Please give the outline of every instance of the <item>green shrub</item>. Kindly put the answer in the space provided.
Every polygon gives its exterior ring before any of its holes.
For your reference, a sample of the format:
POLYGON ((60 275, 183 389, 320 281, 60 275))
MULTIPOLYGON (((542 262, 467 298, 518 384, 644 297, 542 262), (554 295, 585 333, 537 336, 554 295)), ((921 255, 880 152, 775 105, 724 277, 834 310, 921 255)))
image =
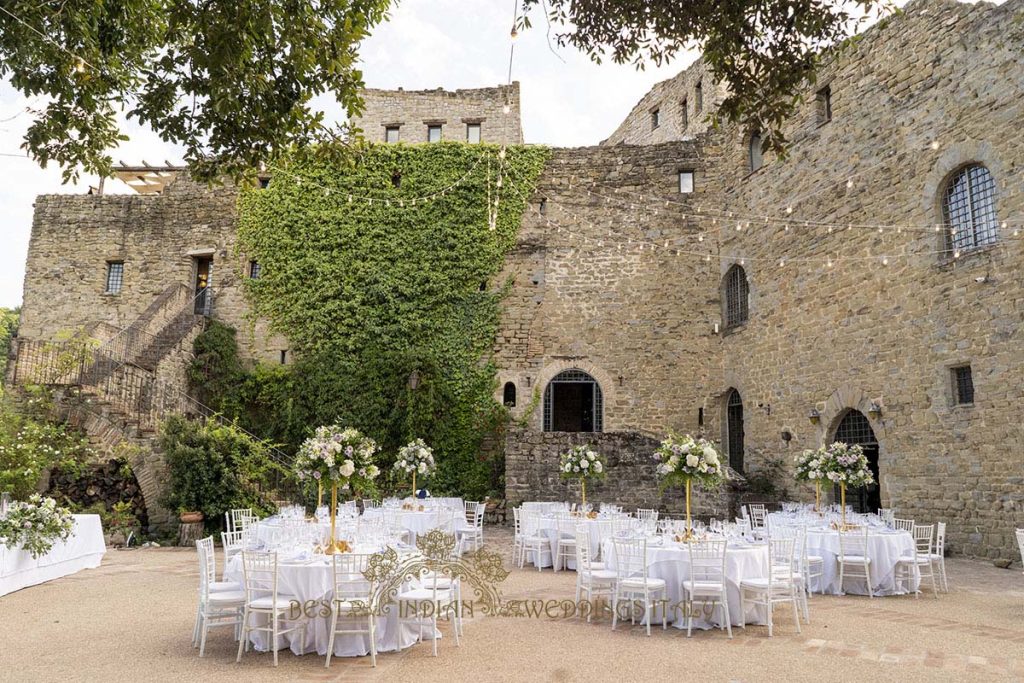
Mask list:
POLYGON ((160 445, 168 466, 170 479, 165 504, 173 510, 203 512, 208 525, 218 527, 226 510, 237 508, 252 508, 262 514, 269 514, 273 510, 271 485, 280 469, 271 459, 266 445, 253 439, 236 428, 211 421, 199 422, 175 415, 164 422, 160 435, 160 445))

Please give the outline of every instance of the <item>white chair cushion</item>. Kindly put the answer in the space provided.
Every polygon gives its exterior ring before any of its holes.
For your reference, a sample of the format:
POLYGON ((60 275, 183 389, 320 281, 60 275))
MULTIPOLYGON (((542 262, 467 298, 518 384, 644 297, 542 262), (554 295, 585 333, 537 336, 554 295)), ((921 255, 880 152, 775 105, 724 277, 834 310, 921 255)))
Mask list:
POLYGON ((599 581, 614 581, 617 577, 616 572, 610 570, 600 569, 593 569, 588 574, 584 574, 584 576, 589 576, 592 580, 599 581))
POLYGON ((871 562, 870 558, 865 558, 864 556, 854 555, 848 555, 846 556, 838 556, 837 561, 844 563, 853 563, 862 564, 866 562, 869 563, 871 562))
MULTIPOLYGON (((740 588, 749 588, 757 590, 767 590, 769 586, 769 582, 768 578, 752 578, 741 581, 740 588)), ((772 587, 776 589, 789 588, 791 583, 783 578, 775 577, 777 580, 773 582, 772 587)))
POLYGON ((215 581, 210 584, 210 592, 233 591, 239 591, 243 589, 239 582, 215 581))
POLYGON ((824 558, 820 556, 808 555, 806 559, 807 564, 824 564, 824 558))
POLYGON ((575 547, 576 543, 576 539, 568 537, 562 537, 558 539, 558 545, 565 546, 571 546, 575 547))
POLYGON ((244 603, 246 595, 243 591, 237 590, 239 591, 222 591, 209 594, 209 603, 214 604, 237 603, 244 603))
MULTIPOLYGON (((903 564, 915 564, 915 558, 912 556, 901 556, 897 561, 898 563, 903 564)), ((926 555, 921 555, 916 558, 916 563, 919 564, 929 564, 931 561, 930 557, 926 555)))
POLYGON ((720 594, 723 589, 723 583, 712 581, 683 581, 683 588, 687 591, 695 594, 702 593, 709 593, 720 594))
MULTIPOLYGON (((645 586, 645 579, 639 578, 633 578, 625 579, 620 582, 620 587, 629 590, 643 590, 645 586)), ((646 587, 650 590, 655 590, 666 586, 666 582, 658 578, 648 577, 646 580, 646 587)))
MULTIPOLYGON (((435 593, 432 589, 420 588, 403 592, 398 594, 397 599, 401 601, 414 602, 427 602, 435 600, 435 593)), ((443 602, 451 599, 451 591, 438 589, 436 592, 436 600, 443 602)))
POLYGON ((605 569, 606 567, 605 563, 603 562, 596 562, 592 561, 590 564, 592 570, 605 569))
POLYGON ((277 610, 275 611, 288 610, 294 604, 298 602, 296 597, 279 594, 275 602, 273 597, 269 596, 251 601, 248 605, 251 609, 266 610, 277 610))

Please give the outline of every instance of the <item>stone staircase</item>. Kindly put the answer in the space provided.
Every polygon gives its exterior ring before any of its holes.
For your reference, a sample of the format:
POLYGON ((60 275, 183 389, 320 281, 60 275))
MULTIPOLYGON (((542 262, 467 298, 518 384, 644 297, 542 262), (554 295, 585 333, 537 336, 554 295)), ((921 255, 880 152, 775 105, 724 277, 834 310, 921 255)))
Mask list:
MULTIPOLYGON (((222 418, 187 393, 186 369, 193 356, 193 342, 206 326, 206 316, 196 314, 191 291, 182 284, 165 289, 144 312, 128 326, 111 334, 108 326, 96 325, 91 329, 108 331, 106 340, 94 348, 73 342, 53 342, 17 339, 8 380, 11 385, 44 384, 56 389, 61 416, 86 433, 98 450, 110 453, 126 442, 139 447, 129 450, 129 458, 146 502, 151 531, 165 530, 176 525, 176 516, 160 505, 166 474, 164 460, 159 449, 157 434, 161 422, 171 415, 178 414, 201 420, 222 418)), ((270 447, 270 457, 280 465, 288 467, 288 457, 270 447)), ((273 487, 283 496, 285 483, 278 480, 273 487)))

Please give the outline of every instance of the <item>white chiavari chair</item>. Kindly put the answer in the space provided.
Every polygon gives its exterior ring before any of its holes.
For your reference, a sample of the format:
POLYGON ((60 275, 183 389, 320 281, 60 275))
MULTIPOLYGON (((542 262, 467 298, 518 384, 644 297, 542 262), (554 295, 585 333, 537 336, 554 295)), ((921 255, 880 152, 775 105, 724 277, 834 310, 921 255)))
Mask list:
POLYGON ((576 532, 577 521, 571 517, 557 517, 556 522, 557 539, 556 542, 556 550, 553 565, 553 570, 558 571, 563 568, 568 569, 568 563, 570 559, 575 559, 577 553, 576 548, 577 539, 576 532))
POLYGON ((712 616, 716 605, 721 611, 721 620, 720 628, 727 630, 728 637, 732 638, 731 622, 728 601, 728 592, 726 576, 726 564, 727 542, 723 540, 710 540, 704 542, 687 544, 689 557, 689 576, 683 580, 682 586, 687 608, 687 637, 691 637, 695 603, 704 606, 711 605, 712 616))
POLYGON ((637 519, 644 521, 658 521, 658 511, 654 509, 648 509, 638 508, 636 511, 636 515, 637 519))
MULTIPOLYGON (((580 604, 581 598, 585 595, 588 604, 592 607, 595 602, 594 597, 604 596, 611 598, 617 576, 617 572, 605 569, 602 563, 594 562, 591 557, 589 533, 585 527, 581 525, 575 529, 576 570, 577 574, 576 589, 576 604, 580 604)), ((588 608, 587 621, 591 621, 592 615, 588 608)), ((582 616, 578 610, 577 616, 582 616)))
MULTIPOLYGON (((646 538, 613 538, 612 544, 614 549, 616 578, 612 598, 612 608, 613 614, 612 631, 616 628, 619 614, 618 605, 619 601, 624 599, 628 602, 642 602, 646 619, 646 632, 650 637, 651 628, 650 624, 657 606, 661 605, 663 630, 667 628, 667 585, 663 579, 648 576, 647 545, 646 538)), ((635 624, 635 611, 631 608, 631 621, 635 624)))
MULTIPOLYGON (((902 556, 896 562, 894 578, 897 582, 903 581, 909 589, 915 579, 922 582, 926 577, 931 580, 934 595, 938 599, 938 592, 932 555, 932 540, 934 532, 934 525, 914 525, 912 533, 914 542, 912 555, 902 556)), ((919 597, 921 590, 919 585, 915 592, 915 598, 919 597)))
POLYGON ((905 519, 893 518, 893 522, 892 527, 897 530, 901 531, 905 531, 912 534, 915 524, 913 519, 905 519))
POLYGON ((244 516, 250 517, 254 516, 253 512, 251 508, 242 508, 238 509, 230 509, 225 514, 227 532, 231 532, 237 530, 239 527, 238 523, 240 518, 244 516))
POLYGON ((249 530, 243 531, 242 530, 227 532, 221 532, 222 545, 225 561, 225 567, 229 561, 241 552, 248 543, 252 535, 253 531, 251 527, 249 530))
MULTIPOLYGON (((461 646, 460 636, 462 628, 461 619, 462 618, 458 583, 454 578, 426 571, 418 578, 413 587, 398 593, 397 598, 400 618, 404 618, 411 613, 419 627, 419 637, 422 641, 424 623, 430 623, 433 643, 433 655, 437 657, 437 628, 439 615, 444 616, 451 626, 456 645, 461 646)), ((450 534, 443 547, 434 547, 431 559, 444 561, 449 560, 456 550, 458 543, 454 534, 450 534)))
POLYGON ((945 546, 946 526, 946 522, 939 522, 936 526, 936 533, 934 549, 931 555, 932 562, 937 568, 939 572, 939 579, 942 585, 942 591, 948 593, 948 583, 944 559, 945 557, 945 546))
POLYGON ((462 550, 464 550, 471 545, 473 553, 478 550, 483 541, 483 525, 486 508, 485 503, 475 503, 471 501, 466 503, 466 519, 468 527, 459 533, 462 550))
POLYGON ((840 572, 840 592, 845 595, 845 588, 844 583, 847 578, 863 579, 867 585, 869 598, 873 598, 873 587, 870 571, 871 561, 868 539, 868 528, 864 527, 862 531, 838 531, 838 538, 840 551, 837 560, 840 572))
POLYGON ((241 637, 235 662, 240 662, 243 653, 249 649, 249 637, 252 632, 264 632, 268 634, 270 646, 273 651, 273 666, 278 666, 278 645, 283 634, 299 631, 303 640, 305 636, 306 623, 301 617, 297 620, 286 619, 290 606, 298 600, 293 596, 280 593, 278 589, 278 553, 254 552, 243 549, 242 556, 245 600, 242 621, 241 637), (266 616, 269 626, 254 626, 251 618, 259 615, 266 616), (292 621, 294 626, 282 629, 280 626, 282 621, 292 621))
POLYGON ((798 635, 801 631, 798 607, 799 600, 797 580, 793 580, 799 576, 794 565, 796 540, 792 538, 775 538, 768 541, 769 560, 767 577, 745 579, 740 582, 741 612, 744 616, 742 626, 745 626, 745 614, 747 602, 766 608, 769 638, 773 635, 774 618, 773 614, 775 605, 790 602, 793 607, 794 622, 798 635))
POLYGON ((1021 555, 1022 565, 1024 565, 1024 529, 1015 529, 1015 534, 1017 541, 1020 554, 1021 555))
POLYGON ((216 582, 216 564, 213 537, 196 540, 196 545, 200 569, 199 597, 193 633, 193 646, 200 648, 200 657, 204 656, 207 631, 212 627, 228 625, 235 626, 236 632, 240 623, 241 611, 245 598, 241 585, 233 582, 216 582))
POLYGON ((330 633, 325 668, 330 666, 336 635, 368 635, 372 667, 376 667, 376 623, 375 582, 365 577, 363 573, 369 565, 370 555, 343 553, 333 555, 333 579, 334 591, 331 606, 331 616, 330 633), (348 623, 339 629, 339 620, 344 620, 348 623))

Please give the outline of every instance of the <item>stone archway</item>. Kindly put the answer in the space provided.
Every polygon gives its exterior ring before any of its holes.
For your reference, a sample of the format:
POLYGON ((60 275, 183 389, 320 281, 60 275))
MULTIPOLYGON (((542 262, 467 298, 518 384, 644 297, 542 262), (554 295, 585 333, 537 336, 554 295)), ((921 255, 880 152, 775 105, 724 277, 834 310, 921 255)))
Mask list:
POLYGON ((853 410, 864 416, 877 444, 878 492, 878 499, 885 507, 889 498, 886 483, 886 475, 891 465, 889 453, 885 445, 885 424, 881 417, 873 414, 873 407, 881 405, 881 398, 872 399, 859 387, 846 383, 837 388, 824 403, 819 405, 820 420, 817 426, 817 439, 819 445, 827 445, 835 436, 843 420, 853 410))

